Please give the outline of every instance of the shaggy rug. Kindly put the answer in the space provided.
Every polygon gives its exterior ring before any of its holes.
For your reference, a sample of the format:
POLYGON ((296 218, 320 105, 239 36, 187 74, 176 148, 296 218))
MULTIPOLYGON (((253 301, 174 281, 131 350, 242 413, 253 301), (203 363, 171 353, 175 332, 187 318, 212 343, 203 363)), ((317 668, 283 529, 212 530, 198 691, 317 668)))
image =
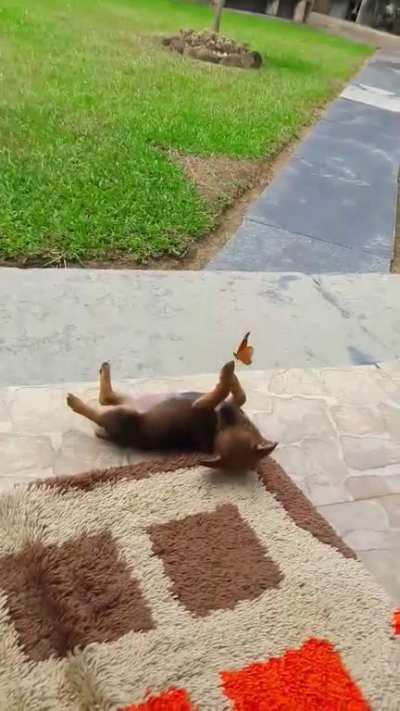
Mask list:
POLYGON ((237 477, 208 472, 192 457, 179 457, 71 477, 56 478, 14 491, 0 499, 0 709, 74 711, 98 709, 173 711, 236 709, 240 711, 355 711, 400 709, 400 641, 393 631, 392 605, 385 594, 280 467, 270 459, 257 472, 237 477))

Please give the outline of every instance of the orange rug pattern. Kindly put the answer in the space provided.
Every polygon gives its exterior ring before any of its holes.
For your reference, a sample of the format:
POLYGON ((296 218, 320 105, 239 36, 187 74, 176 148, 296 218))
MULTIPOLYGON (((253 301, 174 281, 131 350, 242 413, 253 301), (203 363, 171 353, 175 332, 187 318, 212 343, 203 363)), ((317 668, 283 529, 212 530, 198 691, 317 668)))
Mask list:
POLYGON ((400 635, 400 608, 393 613, 393 630, 395 635, 400 635))
MULTIPOLYGON (((232 703, 232 708, 237 711, 370 711, 370 707, 343 665, 340 657, 328 642, 314 639, 310 639, 298 650, 288 650, 282 658, 273 658, 264 663, 257 662, 240 671, 221 672, 221 679, 225 695, 232 703)), ((185 691, 172 689, 156 697, 150 696, 142 703, 126 707, 119 711, 194 711, 195 707, 191 703, 185 691)))
POLYGON ((131 705, 118 711, 194 711, 186 692, 182 690, 170 689, 170 690, 158 696, 153 696, 149 695, 143 703, 131 705))
POLYGON ((223 672, 222 677, 225 694, 233 701, 233 708, 239 711, 248 711, 255 709, 273 711, 328 711, 341 708, 353 711, 368 711, 369 707, 355 683, 351 679, 340 658, 328 642, 311 639, 298 650, 289 650, 280 659, 273 658, 264 663, 256 663, 239 672, 223 672))

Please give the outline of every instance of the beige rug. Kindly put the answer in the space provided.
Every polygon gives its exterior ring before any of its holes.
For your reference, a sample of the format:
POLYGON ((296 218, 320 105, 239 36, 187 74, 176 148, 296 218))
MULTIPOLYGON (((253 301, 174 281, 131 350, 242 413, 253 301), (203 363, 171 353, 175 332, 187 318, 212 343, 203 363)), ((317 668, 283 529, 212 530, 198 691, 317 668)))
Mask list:
POLYGON ((21 488, 0 499, 0 710, 69 711, 126 708, 147 711, 174 711, 236 709, 243 711, 395 711, 400 709, 400 642, 391 629, 392 606, 386 595, 276 463, 270 460, 255 474, 238 477, 212 473, 196 464, 196 457, 184 457, 52 480, 28 488, 21 488))

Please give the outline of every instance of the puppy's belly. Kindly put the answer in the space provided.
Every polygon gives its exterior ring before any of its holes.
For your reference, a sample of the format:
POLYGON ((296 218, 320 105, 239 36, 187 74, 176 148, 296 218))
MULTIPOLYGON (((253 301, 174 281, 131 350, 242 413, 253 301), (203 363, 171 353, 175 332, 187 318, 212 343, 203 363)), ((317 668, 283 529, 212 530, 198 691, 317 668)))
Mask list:
POLYGON ((141 414, 147 413, 162 404, 174 400, 182 401, 182 400, 193 403, 203 394, 198 392, 184 392, 171 395, 172 394, 165 393, 151 394, 139 396, 138 398, 132 397, 132 402, 134 403, 136 411, 141 414))
POLYGON ((198 394, 191 394, 171 398, 163 402, 143 415, 141 431, 143 439, 143 446, 150 449, 199 449, 203 451, 210 451, 213 447, 217 425, 217 417, 214 411, 199 410, 192 407, 192 402, 197 399, 198 394))

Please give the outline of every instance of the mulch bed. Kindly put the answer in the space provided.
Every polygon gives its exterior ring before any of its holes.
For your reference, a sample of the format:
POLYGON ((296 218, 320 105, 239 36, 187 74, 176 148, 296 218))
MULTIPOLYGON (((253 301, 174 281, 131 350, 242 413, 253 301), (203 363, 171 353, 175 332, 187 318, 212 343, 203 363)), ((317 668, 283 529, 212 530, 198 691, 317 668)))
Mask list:
POLYGON ((237 67, 245 69, 258 68, 262 65, 262 58, 259 52, 253 51, 245 44, 241 44, 213 32, 198 32, 190 30, 182 30, 176 35, 162 38, 162 44, 172 50, 189 57, 226 66, 237 67))

